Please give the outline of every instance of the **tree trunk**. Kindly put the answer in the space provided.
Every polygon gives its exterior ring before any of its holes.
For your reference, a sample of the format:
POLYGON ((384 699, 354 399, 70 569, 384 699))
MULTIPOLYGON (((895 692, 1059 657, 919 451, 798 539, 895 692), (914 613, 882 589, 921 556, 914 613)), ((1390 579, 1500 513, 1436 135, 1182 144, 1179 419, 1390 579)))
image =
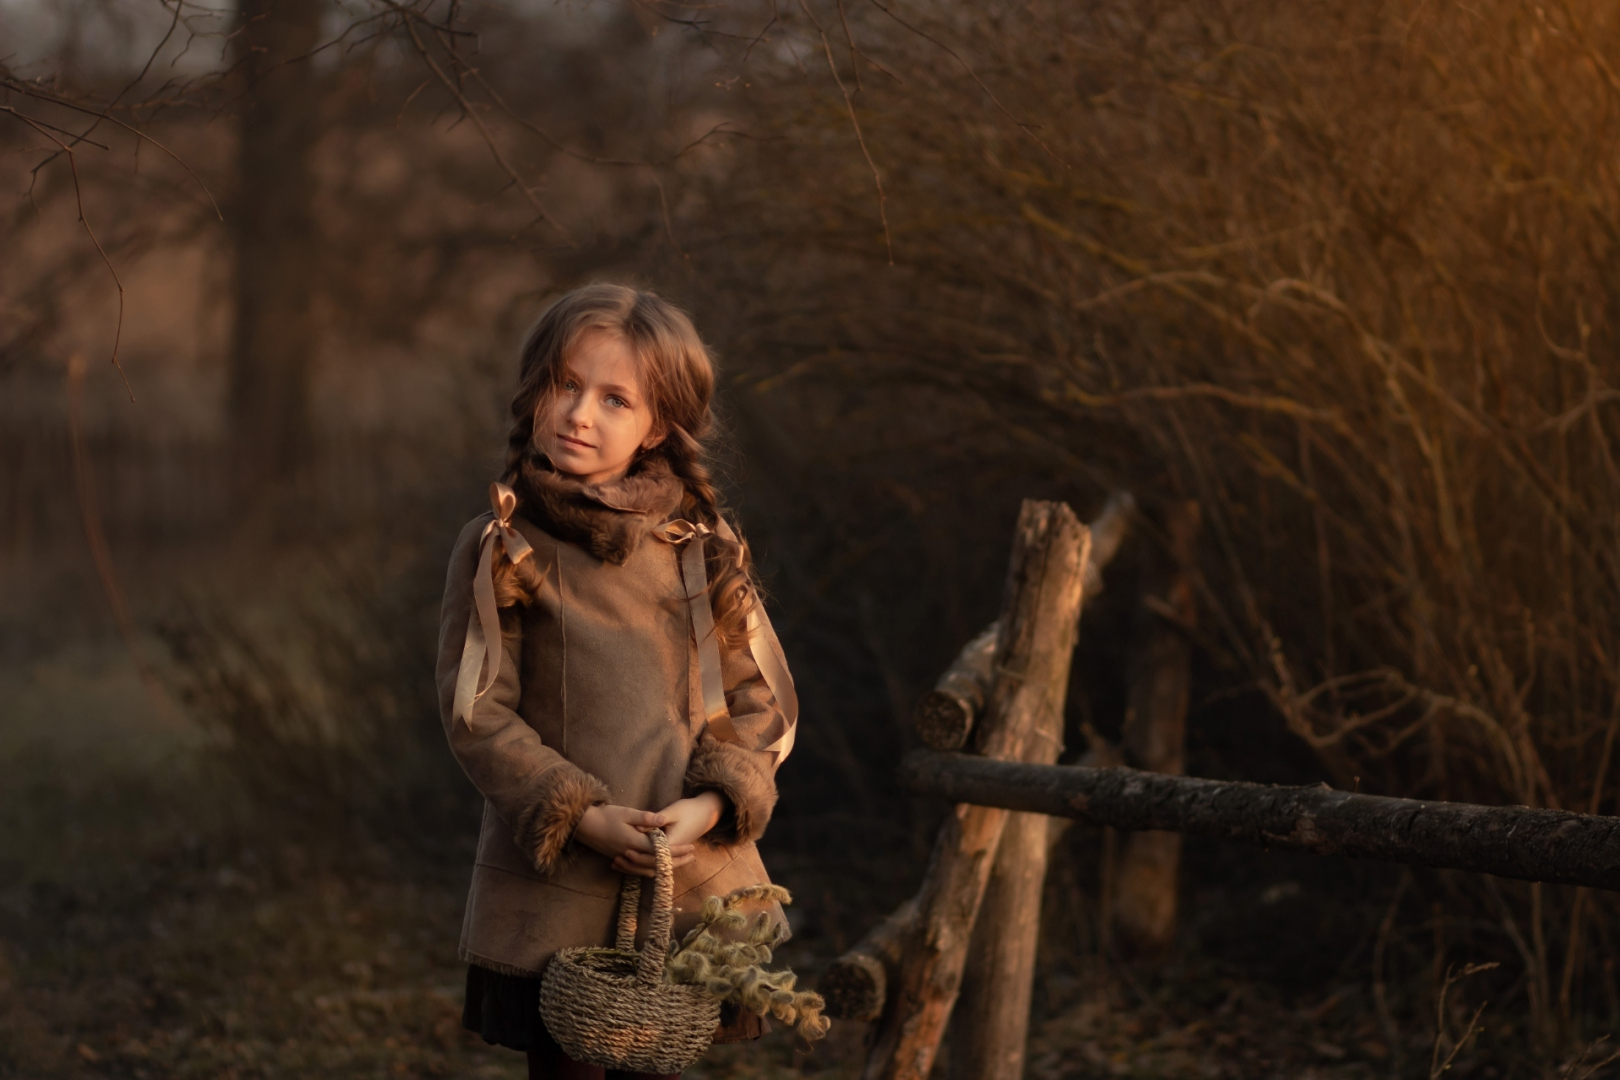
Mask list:
POLYGON ((1130 769, 1040 765, 988 760, 972 755, 918 751, 902 762, 901 784, 914 794, 980 806, 1074 818, 1089 824, 1131 830, 1169 830, 1315 854, 1349 856, 1620 891, 1620 818, 1520 807, 1494 807, 1347 793, 1322 786, 1292 787, 1170 776, 1130 769))
MULTIPOLYGON (((1061 715, 1082 595, 1089 534, 1064 504, 1025 502, 1019 519, 1001 617, 995 678, 977 738, 980 752, 992 758, 1020 759, 1051 725, 1050 713, 1061 715)), ((887 1011, 865 1073, 867 1080, 927 1080, 958 992, 969 941, 1008 814, 992 807, 959 806, 941 828, 921 893, 917 929, 907 948, 894 1007, 887 1011)))
POLYGON ((238 189, 231 217, 235 257, 235 311, 229 393, 229 416, 234 472, 239 491, 254 493, 264 484, 288 477, 305 457, 310 440, 309 383, 316 338, 312 307, 317 258, 312 151, 318 135, 319 85, 309 54, 318 45, 322 0, 241 0, 236 48, 242 98, 238 130, 238 189))
MULTIPOLYGON (((1184 735, 1190 688, 1190 645, 1185 632, 1196 624, 1196 603, 1192 578, 1200 514, 1195 501, 1169 505, 1163 518, 1166 545, 1149 560, 1148 575, 1133 634, 1135 645, 1122 744, 1131 765, 1150 771, 1178 776, 1184 772, 1184 735)), ((1111 912, 1124 939, 1139 950, 1162 950, 1173 938, 1176 925, 1180 835, 1173 832, 1148 831, 1127 834, 1114 879, 1116 891, 1111 912)))

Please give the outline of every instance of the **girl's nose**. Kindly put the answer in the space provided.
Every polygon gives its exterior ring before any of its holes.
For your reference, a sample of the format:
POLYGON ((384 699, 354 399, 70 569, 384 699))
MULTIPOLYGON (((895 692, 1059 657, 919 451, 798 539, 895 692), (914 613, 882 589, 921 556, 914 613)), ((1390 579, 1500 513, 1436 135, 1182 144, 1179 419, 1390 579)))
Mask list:
POLYGON ((591 426, 592 417, 588 401, 583 394, 575 397, 565 413, 565 418, 571 425, 582 428, 591 426))

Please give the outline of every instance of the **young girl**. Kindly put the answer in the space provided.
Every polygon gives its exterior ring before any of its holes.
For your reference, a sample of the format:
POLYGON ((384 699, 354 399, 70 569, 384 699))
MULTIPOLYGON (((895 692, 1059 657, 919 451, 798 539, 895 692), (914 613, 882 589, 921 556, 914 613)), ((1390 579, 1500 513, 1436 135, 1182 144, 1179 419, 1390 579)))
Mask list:
MULTIPOLYGON (((543 315, 524 343, 505 470, 491 490, 493 509, 464 528, 449 563, 437 671, 442 716, 452 751, 486 802, 459 951, 469 966, 464 1024, 491 1042, 527 1052, 530 1077, 557 1080, 630 1076, 571 1061, 548 1035, 538 1005, 540 977, 549 958, 562 947, 612 944, 622 874, 653 875, 651 828, 664 828, 675 857, 676 935, 693 925, 704 898, 769 880, 755 848, 776 800, 774 771, 791 749, 797 708, 789 675, 755 589, 748 548, 720 513, 702 440, 712 427, 713 364, 687 315, 653 294, 601 283, 566 294, 543 315)), ((763 1020, 727 1010, 715 1038, 735 1042, 763 1033, 763 1020)))

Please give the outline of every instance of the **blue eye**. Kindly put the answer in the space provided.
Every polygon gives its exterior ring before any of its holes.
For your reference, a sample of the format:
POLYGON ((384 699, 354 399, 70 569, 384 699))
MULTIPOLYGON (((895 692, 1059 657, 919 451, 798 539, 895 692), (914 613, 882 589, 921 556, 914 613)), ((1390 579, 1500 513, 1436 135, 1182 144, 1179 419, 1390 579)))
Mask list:
POLYGON ((609 395, 608 402, 618 408, 628 407, 628 403, 623 399, 615 395, 609 395))

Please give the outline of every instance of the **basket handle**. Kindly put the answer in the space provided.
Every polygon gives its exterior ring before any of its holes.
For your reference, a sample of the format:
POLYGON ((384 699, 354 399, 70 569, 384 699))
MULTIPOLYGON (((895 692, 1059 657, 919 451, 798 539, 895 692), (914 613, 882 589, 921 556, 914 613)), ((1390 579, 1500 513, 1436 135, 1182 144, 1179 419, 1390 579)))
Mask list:
POLYGON ((617 950, 628 952, 634 950, 634 941, 637 930, 637 923, 641 889, 639 876, 627 874, 623 877, 619 902, 615 946, 617 950))
MULTIPOLYGON (((668 839, 662 829, 654 829, 648 834, 654 845, 656 865, 653 899, 646 940, 637 965, 637 979, 645 985, 661 984, 668 954, 673 920, 673 865, 668 839)), ((623 924, 621 914, 621 934, 623 924)))

